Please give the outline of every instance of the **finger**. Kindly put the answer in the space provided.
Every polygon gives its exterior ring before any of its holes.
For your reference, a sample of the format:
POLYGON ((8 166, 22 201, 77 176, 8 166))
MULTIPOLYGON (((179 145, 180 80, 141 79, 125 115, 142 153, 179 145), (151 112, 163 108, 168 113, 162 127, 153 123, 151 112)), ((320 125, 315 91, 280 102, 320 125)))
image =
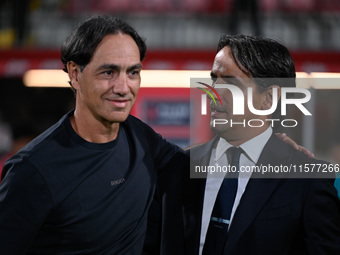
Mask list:
POLYGON ((282 140, 284 139, 282 138, 285 138, 287 136, 286 133, 275 133, 276 136, 282 140))
POLYGON ((294 149, 299 150, 299 145, 293 140, 289 137, 287 136, 285 136, 282 140, 286 143, 293 147, 294 149))
POLYGON ((298 150, 311 158, 313 158, 316 156, 314 154, 304 147, 302 146, 297 146, 300 148, 298 150))

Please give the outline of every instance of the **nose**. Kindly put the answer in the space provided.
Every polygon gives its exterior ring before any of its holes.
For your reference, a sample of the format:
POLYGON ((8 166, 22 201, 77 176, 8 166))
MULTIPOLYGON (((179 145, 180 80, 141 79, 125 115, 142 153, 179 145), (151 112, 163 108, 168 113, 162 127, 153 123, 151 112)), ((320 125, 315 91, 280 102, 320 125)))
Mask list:
POLYGON ((209 102, 210 107, 221 106, 221 101, 218 100, 220 99, 214 96, 213 98, 209 97, 210 103, 209 102))
POLYGON ((125 74, 121 73, 120 73, 118 77, 112 82, 114 82, 112 90, 113 90, 113 93, 121 95, 125 95, 128 94, 129 90, 128 82, 128 78, 125 74))

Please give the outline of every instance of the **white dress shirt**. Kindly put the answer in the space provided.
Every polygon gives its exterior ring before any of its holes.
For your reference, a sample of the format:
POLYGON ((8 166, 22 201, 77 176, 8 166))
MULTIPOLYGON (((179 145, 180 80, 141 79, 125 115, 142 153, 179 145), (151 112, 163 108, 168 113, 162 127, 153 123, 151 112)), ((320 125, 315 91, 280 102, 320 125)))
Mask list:
MULTIPOLYGON (((224 179, 225 173, 216 173, 212 174, 208 174, 205 187, 202 218, 200 244, 199 254, 201 255, 202 253, 206 235, 210 220, 211 215, 218 192, 224 179)), ((273 132, 270 126, 266 131, 239 146, 243 151, 240 157, 240 166, 255 166, 260 156, 265 145, 268 141, 273 132)), ((215 149, 213 147, 209 164, 211 166, 228 166, 228 161, 226 151, 233 146, 224 139, 220 138, 215 149)), ((230 222, 232 222, 233 217, 248 183, 251 173, 252 172, 241 172, 240 170, 238 181, 238 188, 232 210, 230 222)))

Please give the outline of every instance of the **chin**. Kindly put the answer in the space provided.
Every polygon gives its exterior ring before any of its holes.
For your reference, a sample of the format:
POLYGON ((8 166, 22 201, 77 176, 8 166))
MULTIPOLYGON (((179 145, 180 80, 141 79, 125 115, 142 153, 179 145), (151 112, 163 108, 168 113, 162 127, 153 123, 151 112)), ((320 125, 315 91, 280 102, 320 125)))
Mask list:
POLYGON ((227 132, 230 127, 228 129, 227 125, 218 125, 214 127, 213 127, 212 123, 210 123, 210 127, 213 132, 217 135, 221 135, 226 132, 227 132))
POLYGON ((124 116, 116 117, 114 120, 114 122, 119 122, 120 123, 126 121, 126 120, 128 116, 127 114, 126 116, 124 116))
POLYGON ((109 121, 113 123, 116 122, 123 122, 128 118, 129 114, 130 113, 122 112, 115 112, 113 113, 112 113, 108 119, 109 121))

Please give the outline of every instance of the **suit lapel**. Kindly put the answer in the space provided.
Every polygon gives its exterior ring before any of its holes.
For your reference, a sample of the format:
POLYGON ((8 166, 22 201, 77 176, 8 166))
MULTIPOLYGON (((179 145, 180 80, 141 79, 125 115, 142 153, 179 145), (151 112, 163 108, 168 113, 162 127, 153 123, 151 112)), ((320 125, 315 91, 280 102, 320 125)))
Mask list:
MULTIPOLYGON (((246 189, 242 197, 239 205, 236 211, 229 231, 228 238, 224 253, 229 254, 232 250, 238 240, 251 224, 277 187, 280 182, 283 175, 277 174, 274 176, 269 176, 258 174, 253 174, 247 185, 246 189), (276 178, 269 178, 274 177, 276 178)), ((284 146, 283 142, 278 139, 275 135, 272 135, 264 148, 258 161, 257 166, 264 165, 268 166, 269 165, 273 166, 283 164, 288 160, 290 153, 289 154, 290 146, 284 146)))
POLYGON ((190 157, 191 161, 190 166, 190 174, 188 170, 186 181, 184 185, 183 200, 183 209, 182 207, 183 214, 184 232, 186 247, 185 246, 186 254, 198 254, 199 250, 201 227, 203 204, 206 180, 206 178, 190 178, 191 171, 194 171, 196 165, 199 166, 204 166, 208 165, 210 160, 211 150, 216 139, 213 139, 207 143, 191 149, 190 152, 190 157))
POLYGON ((218 140, 218 137, 215 137, 215 138, 206 143, 190 149, 190 158, 193 164, 200 165, 198 164, 204 165, 208 165, 210 160, 211 152, 213 147, 218 140))

